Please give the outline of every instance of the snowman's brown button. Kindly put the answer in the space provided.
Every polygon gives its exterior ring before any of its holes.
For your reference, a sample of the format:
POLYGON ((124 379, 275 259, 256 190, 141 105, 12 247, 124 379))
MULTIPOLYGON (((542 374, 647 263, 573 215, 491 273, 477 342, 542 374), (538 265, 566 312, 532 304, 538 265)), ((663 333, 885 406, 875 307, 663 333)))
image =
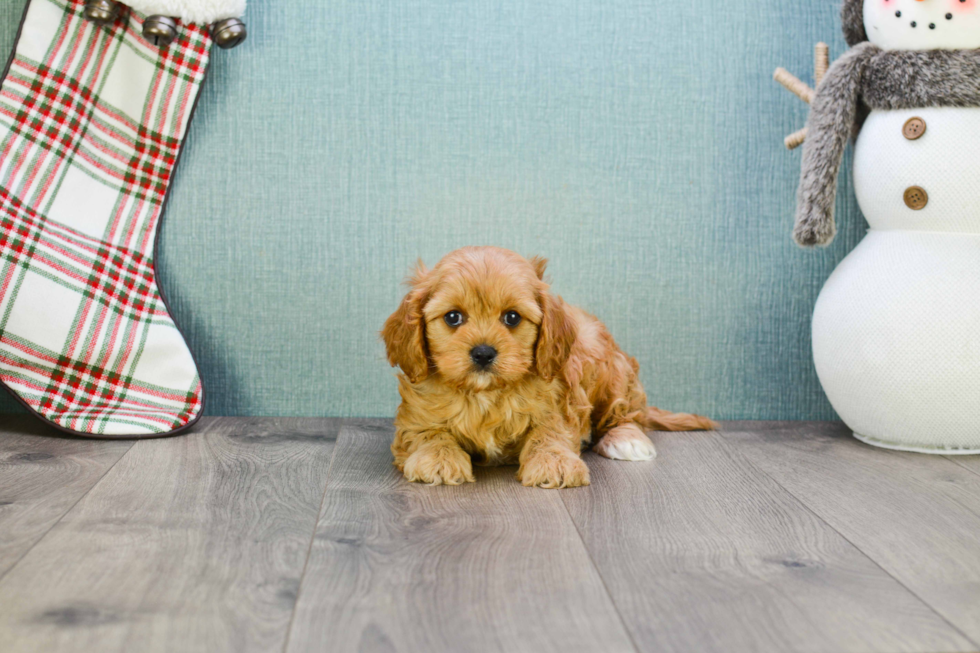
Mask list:
POLYGON ((909 208, 916 211, 924 209, 928 203, 929 200, 927 192, 922 188, 918 186, 913 186, 906 189, 904 196, 904 202, 909 208))
POLYGON ((903 135, 909 140, 917 140, 925 134, 927 126, 925 121, 918 117, 912 117, 903 125, 903 135))

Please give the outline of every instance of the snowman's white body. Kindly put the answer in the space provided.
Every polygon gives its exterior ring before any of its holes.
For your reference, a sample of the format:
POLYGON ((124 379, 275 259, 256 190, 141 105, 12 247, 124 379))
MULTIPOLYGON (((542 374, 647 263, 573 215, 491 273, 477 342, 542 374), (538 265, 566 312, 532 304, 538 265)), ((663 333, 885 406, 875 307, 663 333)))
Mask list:
MULTIPOLYGON (((857 200, 870 226, 869 234, 832 274, 818 299, 813 320, 813 344, 817 373, 833 406, 859 439, 878 446, 931 453, 980 453, 980 108, 926 108, 873 112, 863 126, 856 145, 853 168, 857 200), (905 193, 911 186, 925 189, 929 203, 918 211, 905 204, 905 193), (908 138, 902 128, 913 117, 925 123, 925 133, 917 139, 908 138)), ((864 0, 864 23, 870 41, 884 49, 926 50, 939 48, 958 49, 980 47, 980 9, 975 1, 929 0, 864 0)))
POLYGON ((854 173, 856 196, 872 230, 831 276, 818 300, 813 319, 813 341, 816 369, 831 403, 858 438, 879 446, 938 453, 980 453, 980 109, 938 108, 873 112, 863 128, 855 148, 854 173), (904 192, 910 185, 925 188, 930 200, 921 211, 905 206, 904 192), (907 140, 902 127, 911 117, 925 120, 926 134, 917 140, 907 140))

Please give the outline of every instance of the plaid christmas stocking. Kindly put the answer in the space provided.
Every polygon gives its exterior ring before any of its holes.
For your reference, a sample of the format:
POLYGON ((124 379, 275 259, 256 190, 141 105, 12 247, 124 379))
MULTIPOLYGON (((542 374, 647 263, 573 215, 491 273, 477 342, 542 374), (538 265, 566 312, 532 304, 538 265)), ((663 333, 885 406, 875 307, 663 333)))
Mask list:
POLYGON ((163 5, 201 23, 175 21, 176 37, 168 46, 142 36, 147 14, 125 6, 108 24, 96 24, 85 18, 86 0, 29 0, 16 46, 0 87, 0 382, 31 411, 61 430, 93 437, 140 437, 173 434, 192 425, 203 413, 202 385, 192 356, 169 312, 155 280, 154 246, 171 179, 207 68, 212 40, 206 21, 227 17, 206 12, 243 8, 244 0, 132 0, 152 12, 163 5))

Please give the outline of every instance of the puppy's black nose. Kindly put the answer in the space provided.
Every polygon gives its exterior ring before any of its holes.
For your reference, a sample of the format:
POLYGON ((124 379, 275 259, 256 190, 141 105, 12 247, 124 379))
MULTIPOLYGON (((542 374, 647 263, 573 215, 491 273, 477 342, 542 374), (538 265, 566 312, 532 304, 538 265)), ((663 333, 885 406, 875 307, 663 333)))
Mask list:
POLYGON ((474 347, 471 351, 471 358, 475 364, 482 368, 486 368, 493 363, 497 356, 497 350, 491 346, 485 344, 474 347))

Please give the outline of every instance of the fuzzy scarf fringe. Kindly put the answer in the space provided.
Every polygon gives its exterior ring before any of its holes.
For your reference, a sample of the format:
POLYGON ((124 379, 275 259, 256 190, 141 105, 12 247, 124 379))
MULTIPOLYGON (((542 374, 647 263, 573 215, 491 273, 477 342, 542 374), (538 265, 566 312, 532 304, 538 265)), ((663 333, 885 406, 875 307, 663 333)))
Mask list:
POLYGON ((888 110, 933 107, 980 107, 980 50, 885 51, 867 42, 861 42, 836 61, 817 90, 807 125, 808 131, 804 148, 794 238, 801 246, 824 246, 831 243, 836 233, 834 210, 840 164, 849 138, 857 134, 868 110, 888 110))

